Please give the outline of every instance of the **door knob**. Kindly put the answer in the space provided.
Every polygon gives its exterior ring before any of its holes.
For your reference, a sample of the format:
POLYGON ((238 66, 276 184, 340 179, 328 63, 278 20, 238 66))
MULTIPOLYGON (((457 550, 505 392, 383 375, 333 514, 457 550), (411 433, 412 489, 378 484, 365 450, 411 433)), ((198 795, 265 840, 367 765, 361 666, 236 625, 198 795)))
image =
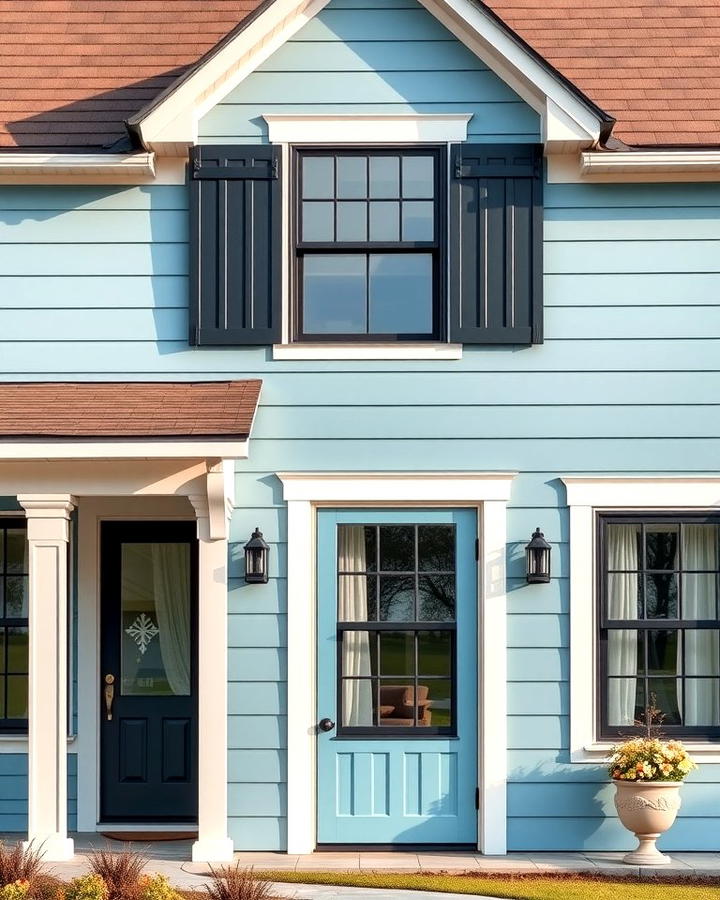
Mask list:
POLYGON ((329 732, 335 728, 335 723, 331 719, 327 718, 322 718, 318 724, 319 730, 323 732, 329 732))
POLYGON ((114 697, 114 683, 115 679, 112 674, 106 674, 104 680, 105 683, 104 688, 104 696, 106 711, 106 717, 108 721, 112 720, 112 709, 114 697))

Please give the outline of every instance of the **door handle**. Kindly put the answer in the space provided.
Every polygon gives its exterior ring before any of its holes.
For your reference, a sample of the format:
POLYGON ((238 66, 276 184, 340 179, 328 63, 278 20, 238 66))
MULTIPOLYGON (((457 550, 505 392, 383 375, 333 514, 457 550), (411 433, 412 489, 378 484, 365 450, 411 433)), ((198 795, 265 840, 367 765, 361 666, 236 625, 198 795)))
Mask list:
POLYGON ((322 718, 318 724, 318 728, 323 732, 329 732, 335 728, 335 722, 328 718, 322 718))
POLYGON ((103 692, 104 696, 106 711, 106 717, 108 721, 112 721, 112 709, 114 697, 114 685, 115 677, 111 674, 106 674, 104 679, 105 683, 103 692))

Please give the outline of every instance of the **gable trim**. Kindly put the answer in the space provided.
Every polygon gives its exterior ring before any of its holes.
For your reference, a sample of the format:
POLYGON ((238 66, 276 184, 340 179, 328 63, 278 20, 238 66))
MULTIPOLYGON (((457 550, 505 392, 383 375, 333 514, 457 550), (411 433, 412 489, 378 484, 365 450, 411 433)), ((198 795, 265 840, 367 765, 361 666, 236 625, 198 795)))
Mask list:
MULTIPOLYGON (((199 120, 326 6, 329 0, 274 0, 265 3, 162 95, 128 121, 128 128, 146 149, 166 154, 184 156, 189 146, 197 143, 199 120)), ((526 45, 485 6, 472 0, 420 0, 421 4, 541 116, 543 139, 547 152, 571 152, 593 147, 608 136, 614 120, 605 114, 578 90, 570 86, 560 74, 526 45)))
POLYGON ((461 142, 467 140, 467 127, 472 114, 342 115, 267 114, 262 116, 267 124, 270 143, 332 143, 386 144, 424 142, 438 143, 461 142))

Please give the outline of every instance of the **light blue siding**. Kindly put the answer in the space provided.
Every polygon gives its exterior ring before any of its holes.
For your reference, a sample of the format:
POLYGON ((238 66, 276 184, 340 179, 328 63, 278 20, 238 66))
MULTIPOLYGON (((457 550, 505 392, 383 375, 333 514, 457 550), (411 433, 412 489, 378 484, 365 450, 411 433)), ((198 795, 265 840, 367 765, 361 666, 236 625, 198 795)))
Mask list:
POLYGON ((262 115, 284 113, 360 114, 455 113, 473 114, 467 131, 471 141, 539 141, 539 116, 416 1, 389 6, 380 0, 355 5, 333 0, 198 123, 201 143, 243 143, 267 141, 267 127, 262 115))
MULTIPOLYGON (((0 753, 0 832, 17 833, 27 832, 28 769, 27 764, 27 755, 23 753, 0 753)), ((77 823, 77 756, 70 752, 67 759, 68 777, 67 783, 68 809, 68 828, 75 831, 77 823)))

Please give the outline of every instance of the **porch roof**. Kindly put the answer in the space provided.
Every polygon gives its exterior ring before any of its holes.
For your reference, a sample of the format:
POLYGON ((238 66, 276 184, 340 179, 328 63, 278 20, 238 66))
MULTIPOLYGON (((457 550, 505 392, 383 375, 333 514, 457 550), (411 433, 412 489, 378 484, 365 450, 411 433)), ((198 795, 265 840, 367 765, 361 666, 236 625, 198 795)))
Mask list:
POLYGON ((250 434, 262 382, 254 380, 192 383, 178 382, 31 383, 5 383, 0 388, 0 438, 136 438, 222 438, 247 439, 250 434))

